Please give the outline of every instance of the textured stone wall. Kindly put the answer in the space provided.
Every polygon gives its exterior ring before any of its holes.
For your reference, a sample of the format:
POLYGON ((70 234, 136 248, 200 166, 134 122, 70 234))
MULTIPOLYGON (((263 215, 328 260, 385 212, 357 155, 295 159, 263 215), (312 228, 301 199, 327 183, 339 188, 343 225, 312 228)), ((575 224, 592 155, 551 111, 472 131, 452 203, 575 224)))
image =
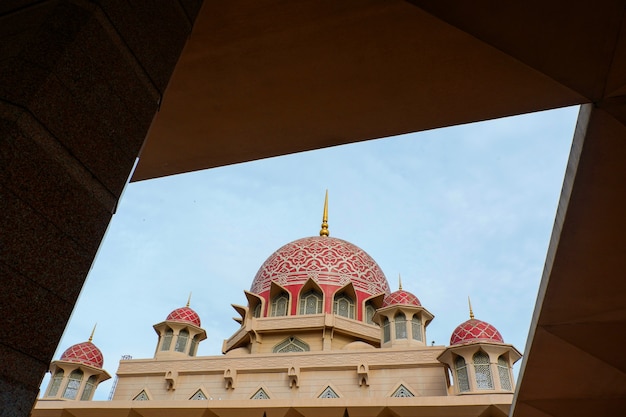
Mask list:
POLYGON ((145 137, 177 60, 188 37, 202 0, 156 1, 41 1, 13 0, 0 4, 0 271, 4 295, 0 308, 2 338, 0 342, 0 416, 27 416, 38 393, 38 387, 52 357, 145 137))

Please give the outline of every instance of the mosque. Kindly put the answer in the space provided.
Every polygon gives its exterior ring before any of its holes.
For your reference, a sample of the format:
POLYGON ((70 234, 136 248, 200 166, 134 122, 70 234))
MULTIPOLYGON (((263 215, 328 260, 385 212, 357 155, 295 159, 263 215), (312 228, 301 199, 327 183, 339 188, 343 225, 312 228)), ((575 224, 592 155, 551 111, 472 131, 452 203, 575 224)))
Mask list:
POLYGON ((384 272, 367 253, 352 243, 330 236, 328 225, 328 198, 326 194, 320 235, 298 239, 279 248, 261 265, 246 294, 247 306, 233 305, 239 316, 240 328, 224 342, 221 356, 196 356, 198 345, 207 338, 199 316, 189 305, 176 309, 154 326, 158 339, 153 358, 120 360, 111 401, 91 401, 99 383, 112 377, 103 368, 103 353, 90 340, 71 346, 50 365, 51 380, 32 412, 32 417, 158 416, 320 416, 434 416, 483 417, 508 415, 515 388, 512 366, 522 356, 515 347, 505 343, 499 331, 489 323, 475 318, 470 303, 469 318, 452 331, 449 346, 428 345, 426 334, 434 315, 423 306, 415 295, 401 288, 392 292, 384 272))

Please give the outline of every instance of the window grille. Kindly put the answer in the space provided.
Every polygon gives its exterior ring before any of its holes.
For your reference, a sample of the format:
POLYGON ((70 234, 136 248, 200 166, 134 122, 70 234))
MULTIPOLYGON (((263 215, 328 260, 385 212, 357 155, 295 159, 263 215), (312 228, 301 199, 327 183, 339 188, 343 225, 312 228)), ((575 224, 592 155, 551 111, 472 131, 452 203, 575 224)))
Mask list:
POLYGON ((206 396, 201 389, 199 389, 188 399, 193 400, 207 400, 207 398, 206 396))
POLYGON ((500 384, 502 389, 511 391, 512 387, 509 367, 508 362, 503 356, 498 357, 498 372, 500 380, 500 384))
POLYGON ((423 341, 422 334, 421 319, 417 316, 413 315, 411 322, 412 328, 412 337, 414 340, 423 341))
POLYGON ((466 362, 463 358, 459 356, 455 361, 455 367, 457 379, 457 384, 459 392, 465 392, 470 390, 470 386, 466 362))
POLYGON ((314 290, 312 290, 301 296, 300 304, 300 314, 318 314, 322 313, 322 297, 320 293, 314 290))
POLYGON ((324 391, 320 394, 318 398, 339 398, 338 394, 329 386, 327 386, 324 391))
POLYGON ((390 341, 390 323, 387 317, 384 317, 383 320, 383 342, 385 343, 390 341))
POLYGON ((251 398, 252 399, 270 399, 270 398, 267 394, 263 389, 264 388, 260 388, 251 398))
POLYGON ((189 334, 187 330, 184 329, 179 332, 175 348, 175 351, 180 352, 184 352, 187 345, 188 337, 189 339, 189 334))
POLYGON ((481 351, 479 351, 473 356, 474 366, 476 377, 477 389, 494 389, 493 381, 491 373, 489 359, 488 355, 481 351))
POLYGON ((91 400, 91 396, 95 386, 97 380, 97 376, 95 375, 91 375, 87 380, 81 396, 80 400, 85 401, 91 400))
POLYGON ((51 385, 48 394, 49 397, 53 397, 57 395, 59 389, 64 375, 64 371, 62 370, 57 370, 53 377, 51 385))
POLYGON ((369 303, 367 303, 365 307, 365 322, 369 324, 375 324, 373 320, 373 318, 375 314, 375 308, 369 303))
POLYGON ((395 391, 392 395, 392 397, 414 397, 414 394, 409 390, 402 384, 395 390, 395 391))
POLYGON ((395 316, 395 335, 396 339, 406 339, 407 337, 406 317, 403 313, 399 313, 399 314, 395 316))
POLYGON ((79 369, 72 371, 69 377, 69 380, 63 395, 63 398, 70 399, 75 399, 79 390, 83 376, 83 372, 79 369))
POLYGON ((147 401, 150 399, 144 389, 138 395, 133 398, 133 401, 147 401))
POLYGON ((275 297, 272 303, 272 316, 287 316, 288 299, 288 295, 284 292, 275 297))
POLYGON ((301 352, 310 351, 310 346, 301 340, 291 336, 280 343, 273 348, 273 352, 276 353, 301 352))
POLYGON ((354 319, 354 304, 353 300, 346 295, 342 294, 335 297, 334 304, 334 314, 345 317, 349 318, 354 319))
POLYGON ((168 328, 165 333, 161 349, 163 351, 167 351, 170 349, 172 340, 173 338, 173 330, 168 328))

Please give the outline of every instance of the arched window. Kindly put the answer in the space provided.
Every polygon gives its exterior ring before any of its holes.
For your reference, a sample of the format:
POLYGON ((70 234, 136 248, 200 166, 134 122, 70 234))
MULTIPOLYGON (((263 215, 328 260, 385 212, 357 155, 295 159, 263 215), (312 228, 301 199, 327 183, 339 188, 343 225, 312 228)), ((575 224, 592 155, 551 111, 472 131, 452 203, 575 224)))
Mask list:
POLYGON ((273 299, 272 304, 271 316, 277 317, 278 316, 287 316, 288 303, 289 299, 287 292, 282 292, 273 299))
POLYGON ((167 351, 170 349, 172 340, 173 338, 173 330, 169 328, 167 328, 164 335, 162 344, 161 349, 163 351, 167 351))
POLYGON ((189 356, 195 356, 199 342, 199 335, 195 335, 191 340, 190 345, 189 356))
POLYGON ((314 290, 310 290, 301 296, 300 301, 300 315, 311 314, 318 314, 322 313, 322 295, 318 292, 314 290))
POLYGON ((97 381, 97 377, 96 375, 92 375, 87 379, 83 392, 82 392, 80 400, 83 401, 87 401, 91 399, 92 394, 94 390, 95 385, 97 381))
POLYGON ((354 303, 352 299, 343 293, 336 296, 334 302, 334 314, 345 317, 349 318, 354 319, 354 303))
POLYGON ((402 313, 398 313, 395 317, 394 319, 395 323, 395 338, 398 339, 406 339, 407 337, 407 333, 406 318, 404 314, 402 313))
POLYGON ((508 362, 503 355, 498 358, 498 373, 499 375, 501 388, 505 390, 512 390, 511 378, 510 374, 510 370, 508 362))
POLYGON ((414 340, 423 341, 422 336, 421 319, 416 315, 415 314, 412 318, 411 322, 412 328, 412 337, 414 340))
POLYGON ((490 368, 489 356, 485 352, 479 351, 473 356, 474 366, 476 377, 477 389, 494 389, 493 381, 490 368))
POLYGON ((261 303, 258 303, 255 307, 253 313, 253 317, 258 318, 262 317, 261 316, 261 303))
POLYGON ((278 344, 273 348, 273 353, 301 352, 310 351, 309 345, 297 338, 291 336, 278 344))
POLYGON ((376 311, 373 305, 369 302, 367 302, 365 306, 365 322, 369 324, 375 324, 373 320, 376 311))
POLYGON ((387 317, 383 317, 383 342, 385 343, 390 341, 390 322, 388 318, 387 317))
POLYGON ((63 394, 63 398, 70 399, 75 399, 79 390, 83 376, 83 372, 79 369, 76 369, 70 374, 68 383, 63 394))
POLYGON ((57 394, 61 384, 64 374, 64 370, 60 369, 55 372, 55 373, 52 379, 52 382, 49 389, 48 396, 49 397, 55 397, 57 394))
POLYGON ((180 352, 185 352, 185 348, 186 348, 189 335, 188 330, 184 329, 179 332, 175 348, 175 351, 180 352))
POLYGON ((458 388, 459 392, 465 392, 470 390, 470 387, 468 373, 466 363, 463 357, 458 356, 455 361, 455 367, 457 383, 458 388))

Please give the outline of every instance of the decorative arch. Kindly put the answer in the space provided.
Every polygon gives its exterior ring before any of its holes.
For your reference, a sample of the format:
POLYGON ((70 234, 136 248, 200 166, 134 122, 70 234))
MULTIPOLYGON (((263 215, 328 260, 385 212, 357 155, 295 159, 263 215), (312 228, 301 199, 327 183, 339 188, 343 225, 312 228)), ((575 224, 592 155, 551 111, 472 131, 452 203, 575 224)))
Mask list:
POLYGON ((300 289, 299 304, 299 315, 312 314, 321 314, 324 310, 324 292, 313 279, 308 279, 304 286, 300 289))
POLYGON ((275 353, 302 352, 310 351, 310 346, 303 341, 293 336, 291 336, 274 346, 273 351, 275 353))
POLYGON ((476 385, 477 389, 482 390, 490 390, 494 389, 494 385, 490 367, 490 361, 489 357, 486 353, 480 350, 473 355, 473 359, 476 381, 476 385))
POLYGON ((84 374, 81 369, 75 369, 70 373, 67 384, 62 397, 66 399, 72 399, 70 400, 76 399, 76 397, 80 388, 81 384, 84 374))
POLYGON ((263 316, 264 306, 264 299, 258 295, 244 290, 244 293, 248 301, 248 306, 249 310, 254 318, 260 318, 263 316))
POLYGON ((273 282, 272 281, 270 292, 270 303, 269 308, 270 310, 268 316, 274 317, 287 316, 289 315, 290 307, 290 294, 287 290, 273 282))
POLYGON ((352 283, 348 283, 348 284, 336 291, 333 297, 333 314, 341 316, 352 319, 356 319, 356 304, 357 296, 352 283))

